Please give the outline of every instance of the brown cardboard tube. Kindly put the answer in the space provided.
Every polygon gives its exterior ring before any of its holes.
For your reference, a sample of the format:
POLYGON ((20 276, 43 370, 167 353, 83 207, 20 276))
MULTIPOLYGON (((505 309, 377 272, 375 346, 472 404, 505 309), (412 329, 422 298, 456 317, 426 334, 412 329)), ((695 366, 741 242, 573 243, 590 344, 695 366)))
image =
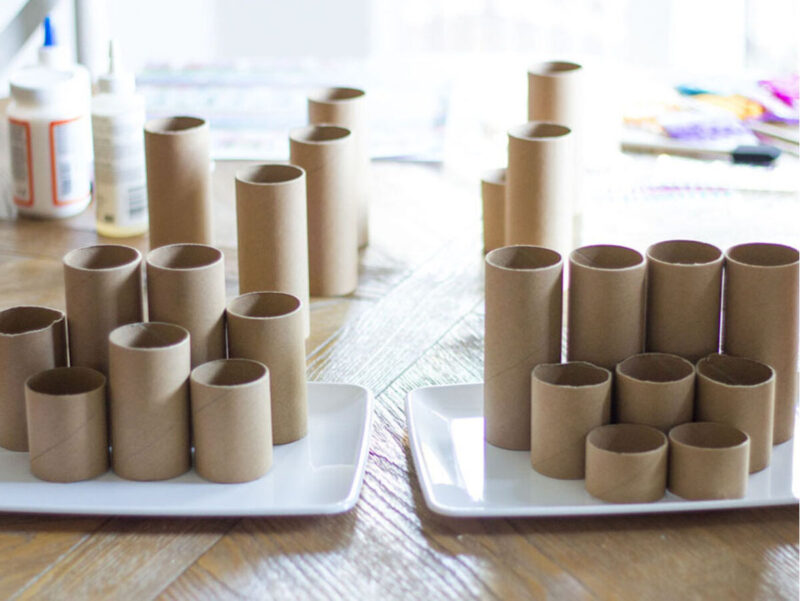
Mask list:
POLYGON ((750 453, 749 470, 751 474, 767 467, 771 461, 775 382, 774 371, 770 366, 757 361, 726 355, 712 354, 697 363, 697 375, 696 420, 725 423, 746 433, 750 439, 750 453))
POLYGON ((225 483, 244 482, 255 480, 266 474, 272 464, 272 435, 269 388, 269 375, 266 367, 259 362, 243 359, 221 359, 204 364, 194 369, 191 375, 191 389, 192 421, 195 440, 195 460, 197 473, 208 480, 225 483))
POLYGON ((646 264, 641 254, 627 247, 608 245, 595 245, 578 248, 570 254, 570 281, 568 298, 567 357, 569 361, 587 361, 611 370, 623 359, 643 351, 644 339, 645 285, 646 264))
POLYGON ((582 89, 583 69, 580 64, 564 61, 546 61, 533 66, 528 71, 528 121, 550 121, 563 124, 571 128, 582 125, 582 109, 587 101, 582 89))
POLYGON ((691 362, 678 356, 664 353, 643 353, 627 358, 616 365, 615 408, 616 422, 650 425, 666 433, 675 425, 692 421, 694 412, 695 384, 695 367, 691 362))
POLYGON ((701 242, 682 240, 658 242, 647 249, 648 276, 647 281, 646 350, 656 352, 670 353, 681 356, 694 363, 719 349, 720 309, 723 263, 723 253, 715 246, 701 242))
POLYGON ((754 243, 735 246, 727 250, 725 273, 722 350, 726 354, 754 359, 771 366, 775 371, 775 410, 773 432, 773 445, 785 442, 793 436, 798 389, 797 377, 798 355, 798 249, 777 244, 754 243))
POLYGON ((507 245, 539 245, 554 249, 564 254, 572 248, 572 235, 571 231, 573 194, 572 183, 574 156, 574 146, 570 129, 562 125, 544 122, 529 122, 508 130, 508 165, 506 181, 505 241, 507 245))
POLYGON ((562 364, 540 364, 533 369, 531 388, 531 465, 538 472, 550 477, 562 479, 579 479, 585 476, 586 435, 593 429, 610 422, 612 374, 607 370, 582 361, 562 364))
POLYGON ((151 249, 170 244, 185 242, 207 244, 212 244, 212 218, 210 172, 209 129, 208 123, 201 118, 185 116, 151 119, 144 126, 149 220, 149 243, 151 249))
POLYGON ((193 367, 216 359, 224 358, 226 354, 225 323, 226 298, 224 257, 220 250, 211 246, 198 244, 175 244, 160 247, 149 252, 147 256, 147 290, 149 320, 177 324, 190 332, 191 363, 193 367))
POLYGON ((30 468, 34 476, 44 480, 58 482, 70 482, 91 479, 107 471, 109 450, 107 434, 106 409, 106 377, 94 369, 79 367, 59 367, 38 373, 27 380, 25 390, 30 447, 30 468))
POLYGON ((276 164, 259 164, 240 169, 236 175, 236 197, 239 285, 240 293, 259 291, 280 291, 292 294, 300 298, 303 304, 306 338, 310 332, 309 308, 308 237, 307 229, 306 176, 302 168, 294 165, 276 164))
POLYGON ((561 355, 562 274, 562 258, 557 252, 543 247, 523 246, 510 246, 491 251, 485 258, 485 322, 484 401, 485 435, 487 442, 505 449, 530 450, 531 435, 530 430, 531 371, 537 364, 559 362, 561 355))
POLYGON ((506 168, 487 171, 481 179, 484 251, 486 253, 505 245, 505 204, 506 168))
POLYGON ((66 365, 67 359, 65 317, 61 311, 41 306, 17 306, 0 311, 0 446, 13 451, 28 451, 28 441, 25 402, 25 381, 31 376, 43 370, 66 365))
POLYGON ((594 497, 612 503, 644 503, 657 501, 664 497, 667 480, 668 448, 667 438, 663 432, 649 426, 634 424, 612 424, 596 428, 586 437, 586 490, 594 497))
POLYGON ((749 468, 750 441, 748 435, 730 425, 712 422, 693 422, 677 426, 669 431, 669 490, 680 497, 690 500, 734 499, 743 497, 746 493, 749 468))
POLYGON ((163 480, 175 477, 190 469, 189 403, 190 349, 189 332, 177 325, 157 322, 127 324, 114 330, 109 336, 110 356, 109 382, 110 386, 112 465, 115 472, 122 478, 147 481, 163 480))
POLYGON ((345 87, 334 87, 317 90, 308 97, 308 122, 315 125, 328 124, 340 126, 352 131, 354 151, 354 182, 358 219, 358 248, 366 246, 369 240, 370 161, 368 138, 368 118, 366 93, 360 89, 345 87))
POLYGON ((312 296, 337 296, 351 294, 358 285, 358 258, 357 209, 353 193, 353 148, 350 130, 342 127, 323 125, 293 129, 290 134, 290 163, 301 166, 307 173, 308 247, 310 291, 312 296))
POLYGON ((232 358, 246 358, 264 363, 269 371, 273 443, 277 445, 292 442, 305 436, 307 432, 307 394, 304 333, 303 326, 302 302, 296 296, 279 292, 253 292, 234 298, 228 305, 229 353, 232 358))
POLYGON ((70 359, 71 366, 89 367, 108 375, 108 334, 120 325, 138 322, 144 320, 142 294, 141 254, 134 248, 122 245, 97 245, 74 250, 66 254, 63 259, 70 359))

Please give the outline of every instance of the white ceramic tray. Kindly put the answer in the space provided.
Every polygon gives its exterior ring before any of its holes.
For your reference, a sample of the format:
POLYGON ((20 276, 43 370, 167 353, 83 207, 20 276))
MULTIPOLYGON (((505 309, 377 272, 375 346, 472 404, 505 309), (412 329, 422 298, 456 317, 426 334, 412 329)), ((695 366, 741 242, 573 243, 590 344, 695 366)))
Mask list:
POLYGON ((406 413, 413 458, 426 502, 433 512, 456 517, 555 516, 675 512, 795 504, 800 494, 800 464, 792 441, 774 447, 771 467, 750 476, 746 498, 714 501, 686 501, 668 492, 662 500, 654 503, 628 504, 609 504, 591 497, 585 490, 583 480, 568 481, 548 478, 530 468, 529 452, 504 450, 484 443, 483 384, 459 385, 426 387, 411 391, 406 400, 406 413))
POLYGON ((327 514, 346 512, 354 506, 359 496, 364 474, 372 421, 372 393, 365 388, 344 384, 308 383, 309 433, 303 440, 274 447, 274 460, 272 469, 259 480, 241 484, 213 484, 199 477, 193 470, 177 478, 156 482, 136 482, 123 480, 110 472, 94 480, 64 484, 43 482, 30 475, 27 454, 0 449, 0 511, 11 512, 80 514, 182 516, 261 516, 327 514))

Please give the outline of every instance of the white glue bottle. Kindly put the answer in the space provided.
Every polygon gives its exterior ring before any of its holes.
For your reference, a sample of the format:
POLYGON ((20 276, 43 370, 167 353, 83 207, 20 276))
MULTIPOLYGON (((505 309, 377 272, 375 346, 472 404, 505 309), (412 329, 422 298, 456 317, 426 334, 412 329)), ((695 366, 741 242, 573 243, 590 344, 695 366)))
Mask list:
POLYGON ((140 235, 148 230, 146 179, 144 147, 145 99, 135 92, 135 82, 133 74, 121 70, 115 42, 109 43, 109 72, 98 79, 98 93, 92 101, 92 122, 94 153, 95 195, 98 233, 104 236, 125 237, 140 235))

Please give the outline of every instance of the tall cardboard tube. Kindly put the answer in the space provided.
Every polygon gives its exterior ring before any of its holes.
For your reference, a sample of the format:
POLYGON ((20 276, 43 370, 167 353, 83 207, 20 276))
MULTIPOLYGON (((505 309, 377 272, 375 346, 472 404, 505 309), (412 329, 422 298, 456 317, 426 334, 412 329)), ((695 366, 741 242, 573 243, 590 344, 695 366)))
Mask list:
POLYGON ((484 252, 487 253, 497 248, 505 246, 505 220, 506 168, 490 170, 484 174, 481 180, 484 252))
POLYGON ((485 258, 485 331, 484 394, 485 438, 490 444, 509 449, 530 450, 531 436, 530 426, 531 371, 537 364, 559 362, 561 354, 562 293, 562 259, 558 253, 546 248, 530 246, 510 246, 491 251, 485 258))
POLYGON ((30 446, 30 468, 34 476, 44 480, 58 482, 70 482, 91 479, 107 471, 109 464, 109 448, 107 435, 106 406, 106 379, 103 374, 90 368, 74 367, 59 367, 41 372, 28 379, 25 390, 30 446))
POLYGON ((649 426, 634 424, 611 424, 595 428, 586 438, 586 490, 593 496, 604 501, 614 503, 645 503, 657 501, 664 497, 667 481, 668 449, 667 438, 663 432, 649 426))
POLYGON ((669 490, 684 499, 695 500, 734 499, 743 497, 746 493, 749 469, 750 440, 747 434, 729 425, 712 422, 693 422, 677 426, 669 432, 669 490))
POLYGON ((750 439, 750 451, 749 472, 753 473, 766 468, 771 461, 775 382, 774 370, 766 364, 748 359, 726 355, 712 354, 697 363, 697 375, 696 420, 725 423, 746 433, 750 439))
POLYGON ((545 122, 529 122, 508 130, 508 165, 506 181, 505 245, 537 245, 555 249, 564 255, 572 248, 571 228, 573 209, 573 191, 574 145, 570 129, 563 125, 545 122))
POLYGON ((308 241, 305 171, 300 166, 281 164, 257 164, 240 169, 236 175, 236 197, 239 285, 240 294, 256 291, 278 291, 290 293, 302 299, 306 336, 310 334, 309 301, 308 241))
POLYGON ((307 432, 307 392, 302 303, 296 296, 279 292, 253 292, 234 298, 228 305, 229 357, 250 359, 263 363, 269 371, 273 443, 277 445, 292 442, 305 436, 307 432))
POLYGON ((269 389, 269 376, 267 368, 259 362, 243 359, 222 359, 204 364, 194 369, 191 375, 192 420, 195 444, 196 471, 202 477, 215 482, 231 483, 252 481, 264 475, 272 465, 272 436, 269 389))
POLYGON ((793 436, 798 389, 797 375, 798 355, 798 275, 799 257, 797 249, 777 244, 754 243, 735 246, 727 250, 725 272, 722 353, 754 359, 771 366, 775 371, 775 412, 773 430, 773 445, 785 442, 793 436))
POLYGON ((109 336, 110 356, 109 382, 110 386, 112 460, 113 469, 121 478, 144 481, 164 480, 175 477, 190 469, 189 401, 190 345, 188 331, 178 325, 156 322, 127 324, 114 330, 109 336))
POLYGON ((63 259, 69 343, 70 365, 91 368, 108 375, 108 334, 118 326, 143 321, 141 253, 134 248, 122 245, 97 245, 74 250, 66 254, 63 259))
POLYGON ((643 353, 627 358, 616 365, 615 407, 616 421, 623 423, 632 423, 652 426, 666 433, 674 426, 692 421, 694 413, 695 383, 695 367, 691 362, 678 356, 664 353, 643 353))
POLYGON ((353 146, 350 130, 342 127, 326 125, 316 125, 292 130, 290 134, 290 162, 306 170, 307 184, 308 244, 310 295, 315 296, 337 296, 351 294, 358 285, 358 250, 357 209, 353 192, 354 174, 353 146))
POLYGON ((352 131, 354 151, 354 183, 358 217, 358 245, 360 249, 369 243, 370 162, 368 134, 367 94, 361 89, 345 87, 333 87, 316 90, 308 97, 308 123, 317 125, 328 124, 344 127, 352 131))
POLYGON ((701 242, 682 240, 671 240, 657 243, 649 247, 646 254, 648 267, 647 284, 646 351, 669 353, 681 356, 694 363, 719 349, 721 294, 723 266, 723 254, 717 247, 701 242))
POLYGON ((550 121, 563 124, 574 129, 583 125, 583 108, 588 101, 582 89, 583 79, 583 68, 577 63, 565 61, 548 61, 531 66, 528 71, 528 121, 550 121))
POLYGON ((61 311, 41 306, 17 306, 0 311, 0 446, 13 451, 28 451, 28 441, 25 402, 25 382, 31 376, 42 371, 67 364, 65 317, 61 311))
POLYGON ((212 244, 212 207, 210 173, 209 127, 207 122, 201 118, 185 116, 152 119, 146 123, 144 128, 149 220, 149 243, 151 249, 174 243, 189 243, 212 244))
POLYGON ((226 298, 224 257, 222 251, 211 246, 199 244, 174 244, 157 248, 148 253, 146 262, 148 307, 150 321, 172 323, 181 326, 190 332, 191 363, 193 367, 226 356, 225 319, 226 298))
POLYGON ((550 477, 562 479, 579 479, 585 476, 586 437, 591 430, 610 422, 612 374, 608 370, 583 362, 559 364, 540 364, 533 369, 531 388, 531 465, 538 472, 550 477))
POLYGON ((611 370, 621 361, 630 356, 642 352, 644 345, 644 325, 646 264, 641 254, 631 248, 609 245, 595 245, 578 248, 570 254, 570 281, 568 298, 567 357, 569 361, 587 361, 611 370))

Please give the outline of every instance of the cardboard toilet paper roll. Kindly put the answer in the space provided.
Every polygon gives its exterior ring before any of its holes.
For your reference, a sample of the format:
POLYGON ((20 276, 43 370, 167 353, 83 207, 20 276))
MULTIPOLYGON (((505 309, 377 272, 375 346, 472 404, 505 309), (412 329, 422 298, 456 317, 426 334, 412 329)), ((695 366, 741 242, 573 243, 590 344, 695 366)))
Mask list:
POLYGON ((487 442, 503 448, 522 450, 530 449, 531 436, 530 429, 531 370, 538 364, 559 362, 561 355, 562 259, 558 253, 547 248, 528 246, 511 246, 497 249, 488 253, 485 259, 485 326, 484 399, 485 433, 487 442))
POLYGON ((583 88, 583 68, 579 64, 566 61, 546 61, 533 66, 528 70, 528 121, 548 121, 562 124, 573 129, 583 125, 583 108, 587 101, 583 88))
POLYGON ((257 164, 239 170, 236 175, 236 198, 239 282, 239 293, 244 293, 256 291, 280 291, 289 293, 302 299, 306 336, 310 334, 307 213, 306 200, 306 175, 302 168, 294 165, 276 164, 257 164))
POLYGON ((0 446, 13 451, 28 451, 27 425, 25 405, 25 382, 32 375, 51 368, 67 365, 65 317, 61 311, 41 306, 17 306, 0 311, 0 446))
POLYGON ((195 441, 195 454, 196 470, 199 475, 211 481, 227 483, 251 481, 260 478, 269 470, 272 464, 272 436, 268 372, 265 366, 259 362, 243 359, 222 359, 204 364, 194 369, 191 375, 192 422, 195 441))
POLYGON ((647 249, 648 274, 647 279, 646 350, 654 352, 670 353, 681 356, 694 363, 711 353, 717 352, 719 348, 720 318, 723 259, 722 252, 715 246, 700 242, 684 240, 658 242, 647 249))
POLYGON ((726 354, 754 359, 771 366, 775 371, 775 410, 773 432, 773 445, 785 442, 793 436, 798 389, 797 375, 798 355, 798 249, 777 244, 754 243, 735 246, 727 250, 725 273, 722 350, 726 354))
POLYGON ((573 208, 573 193, 572 180, 574 168, 574 144, 570 130, 566 126, 545 122, 529 122, 510 129, 508 133, 508 166, 506 180, 505 245, 538 245, 555 249, 564 255, 572 248, 572 238, 571 228, 573 208))
POLYGON ((190 469, 189 401, 190 345, 188 331, 178 325, 156 322, 127 324, 114 330, 109 336, 110 356, 109 383, 110 390, 112 461, 113 470, 122 478, 146 481, 163 480, 175 477, 190 469))
POLYGON ((358 217, 358 248, 367 246, 369 239, 370 159, 368 137, 368 118, 366 93, 360 89, 345 87, 331 87, 315 91, 308 97, 308 123, 318 125, 327 124, 340 126, 352 131, 354 151, 354 184, 358 217))
POLYGON ((209 124, 203 119, 186 115, 149 120, 144 128, 149 220, 149 243, 151 249, 170 244, 187 242, 191 243, 212 244, 212 215, 210 173, 209 124))
POLYGON ((663 432, 649 426, 634 424, 610 424, 595 429, 586 437, 586 490, 594 497, 612 503, 644 503, 657 501, 664 497, 667 481, 668 449, 667 438, 663 432))
POLYGON ((679 356, 663 353, 643 353, 627 358, 616 365, 615 406, 616 422, 650 425, 666 433, 675 425, 692 421, 694 413, 695 383, 696 378, 694 364, 679 356))
POLYGON ((94 369, 79 367, 59 367, 38 373, 27 380, 25 390, 30 447, 30 468, 34 476, 44 480, 58 482, 70 482, 91 479, 107 471, 109 466, 106 412, 106 377, 94 369))
POLYGON ((290 134, 290 162, 301 167, 306 171, 308 226, 308 247, 310 292, 311 296, 337 296, 351 294, 358 285, 358 246, 357 209, 354 193, 354 170, 353 143, 350 130, 337 126, 321 125, 293 129, 290 134))
POLYGON ((484 251, 486 253, 505 245, 505 204, 506 168, 488 171, 482 176, 481 183, 484 251))
POLYGON ((70 366, 90 367, 108 375, 108 334, 119 326, 144 320, 142 296, 141 254, 134 248, 122 245, 98 245, 73 250, 63 257, 66 305, 69 339, 70 366))
POLYGON ((538 472, 550 477, 564 479, 579 479, 585 476, 586 436, 592 429, 610 422, 612 374, 607 370, 582 361, 562 364, 540 364, 533 369, 531 388, 531 465, 538 472))
POLYGON ((302 303, 296 296, 279 292, 254 292, 239 296, 230 302, 227 311, 228 319, 229 357, 250 359, 263 363, 269 371, 273 445, 283 444, 295 441, 305 436, 307 432, 307 392, 302 303))
POLYGON ((220 250, 211 246, 198 244, 174 244, 160 247, 149 252, 147 256, 147 289, 149 320, 177 324, 190 332, 191 363, 193 367, 215 359, 224 358, 226 354, 225 323, 225 312, 226 302, 224 257, 220 250))
POLYGON ((750 441, 748 435, 730 425, 712 422, 693 422, 677 426, 669 432, 669 490, 682 498, 692 500, 730 499, 741 498, 746 494, 749 468, 750 441))
POLYGON ((771 461, 775 381, 774 370, 767 365, 757 361, 728 355, 712 354, 697 363, 697 375, 696 420, 725 423, 742 431, 750 437, 750 451, 749 472, 753 473, 766 468, 771 461))
POLYGON ((570 256, 570 282, 568 298, 567 357, 569 361, 587 361, 611 370, 623 359, 643 351, 644 343, 645 282, 646 264, 641 254, 627 247, 608 245, 594 245, 575 249, 570 256))

